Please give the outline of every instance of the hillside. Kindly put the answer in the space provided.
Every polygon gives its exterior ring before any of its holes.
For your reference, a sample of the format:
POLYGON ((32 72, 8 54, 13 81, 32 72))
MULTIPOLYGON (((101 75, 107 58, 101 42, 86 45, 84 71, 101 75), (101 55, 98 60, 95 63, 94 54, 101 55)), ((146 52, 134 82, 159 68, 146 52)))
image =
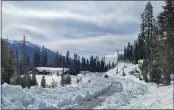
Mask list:
MULTIPOLYGON (((42 49, 42 47, 36 44, 34 44, 30 42, 26 41, 27 51, 27 56, 29 53, 30 59, 30 66, 32 66, 33 62, 33 54, 35 50, 39 48, 40 49, 42 49)), ((19 52, 19 59, 20 61, 20 57, 22 53, 22 41, 13 40, 9 40, 9 45, 18 52, 19 52)), ((53 64, 56 52, 55 54, 55 52, 51 50, 46 48, 48 56, 48 65, 49 65, 53 64)))

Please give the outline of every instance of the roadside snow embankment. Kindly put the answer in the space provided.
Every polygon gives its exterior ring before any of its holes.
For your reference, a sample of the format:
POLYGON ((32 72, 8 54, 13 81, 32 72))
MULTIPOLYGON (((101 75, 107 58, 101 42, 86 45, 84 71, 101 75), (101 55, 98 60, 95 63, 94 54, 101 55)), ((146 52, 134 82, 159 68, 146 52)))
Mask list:
POLYGON ((136 98, 139 95, 143 95, 148 92, 147 88, 143 83, 143 82, 138 79, 134 76, 129 74, 129 72, 138 67, 138 65, 129 64, 125 63, 120 63, 118 66, 118 71, 120 71, 123 66, 127 66, 126 67, 124 70, 124 71, 126 75, 124 76, 122 76, 122 72, 116 74, 116 70, 117 68, 112 69, 106 73, 111 79, 120 82, 123 86, 123 91, 119 93, 116 93, 106 99, 101 105, 96 107, 98 109, 104 109, 121 108, 119 107, 124 106, 130 103, 130 101, 132 98, 136 98))
POLYGON ((135 109, 172 109, 174 108, 173 105, 174 101, 173 103, 174 98, 173 93, 173 88, 174 86, 172 82, 172 85, 168 86, 162 86, 157 88, 156 84, 147 84, 148 90, 149 92, 144 95, 141 95, 137 98, 132 99, 128 105, 127 106, 123 106, 119 108, 121 109, 126 109, 124 108, 135 109))
POLYGON ((96 107, 96 109, 106 109, 121 108, 119 107, 124 106, 130 103, 130 101, 132 98, 136 98, 139 95, 145 95, 143 94, 147 93, 147 87, 142 84, 129 79, 124 79, 117 77, 116 79, 112 79, 118 81, 119 83, 120 81, 123 86, 123 91, 119 93, 116 93, 106 99, 101 105, 96 107))
POLYGON ((31 89, 24 88, 26 89, 22 89, 20 86, 16 86, 5 84, 4 83, 1 87, 2 89, 2 93, 1 95, 2 99, 2 103, 1 107, 4 109, 11 109, 9 108, 18 109, 28 108, 31 109, 49 109, 54 108, 52 109, 59 108, 68 108, 74 105, 74 104, 78 104, 82 102, 90 99, 93 97, 95 97, 108 89, 111 85, 111 81, 104 78, 99 77, 95 75, 87 75, 86 78, 82 79, 82 81, 77 84, 67 85, 69 86, 63 87, 57 87, 53 89, 46 88, 40 88, 37 86, 29 88, 31 89), (92 82, 88 82, 89 79, 92 82))
POLYGON ((138 65, 136 65, 125 63, 121 63, 119 64, 118 65, 118 70, 120 70, 123 66, 127 66, 126 67, 124 70, 124 71, 126 75, 124 76, 123 77, 122 72, 116 74, 116 68, 115 68, 111 70, 106 73, 107 74, 114 80, 122 83, 123 87, 123 91, 119 93, 113 95, 109 97, 103 102, 101 106, 97 106, 96 108, 105 109, 114 109, 112 108, 119 109, 173 109, 173 103, 174 98, 173 95, 173 91, 174 85, 172 80, 171 84, 173 85, 167 86, 163 86, 157 87, 157 85, 153 83, 146 83, 143 81, 141 81, 134 75, 128 73, 136 68, 138 71, 138 65))

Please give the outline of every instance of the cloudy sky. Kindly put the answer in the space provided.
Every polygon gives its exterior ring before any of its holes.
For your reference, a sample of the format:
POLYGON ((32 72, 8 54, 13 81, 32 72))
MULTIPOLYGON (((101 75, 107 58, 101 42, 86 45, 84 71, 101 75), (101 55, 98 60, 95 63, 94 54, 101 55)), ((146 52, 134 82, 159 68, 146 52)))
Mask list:
MULTIPOLYGON (((26 39, 31 42, 40 45, 44 45, 48 48, 54 51, 58 51, 57 50, 63 54, 68 50, 72 53, 77 52, 79 55, 87 57, 93 54, 93 55, 106 56, 111 57, 115 54, 116 50, 122 51, 124 46, 130 41, 131 42, 136 39, 138 34, 140 30, 141 14, 147 1, 76 1, 78 2, 72 1, 34 1, 2 1, 2 31, 3 37, 7 37, 11 40, 22 40, 24 35, 26 39)), ((162 9, 161 6, 164 5, 164 1, 153 1, 152 4, 154 8, 154 13, 155 17, 162 9)))

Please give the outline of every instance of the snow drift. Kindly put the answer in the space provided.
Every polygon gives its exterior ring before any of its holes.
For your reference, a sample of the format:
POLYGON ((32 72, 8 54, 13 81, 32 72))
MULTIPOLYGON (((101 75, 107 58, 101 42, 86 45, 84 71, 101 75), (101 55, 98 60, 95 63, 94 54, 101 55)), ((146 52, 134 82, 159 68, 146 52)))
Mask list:
POLYGON ((22 108, 31 109, 47 109, 64 108, 68 108, 74 105, 74 104, 78 104, 86 100, 88 100, 100 94, 108 89, 111 85, 111 81, 101 77, 94 75, 87 75, 80 83, 76 84, 69 85, 65 87, 58 87, 53 89, 47 88, 41 88, 37 86, 33 87, 29 88, 31 89, 26 88, 22 89, 20 86, 16 86, 5 84, 4 83, 1 87, 2 89, 2 93, 1 95, 2 99, 2 103, 1 107, 4 109, 11 109, 9 108, 18 109, 24 109, 22 108), (88 80, 91 80, 91 82, 88 82, 88 80))

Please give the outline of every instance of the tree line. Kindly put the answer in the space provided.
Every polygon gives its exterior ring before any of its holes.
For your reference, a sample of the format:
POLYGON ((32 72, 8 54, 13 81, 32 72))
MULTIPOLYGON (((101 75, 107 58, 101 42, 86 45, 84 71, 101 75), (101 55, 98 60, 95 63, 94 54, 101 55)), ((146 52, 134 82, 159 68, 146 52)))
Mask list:
MULTIPOLYGON (((101 59, 97 56, 93 56, 93 55, 89 58, 81 57, 76 53, 73 54, 73 58, 70 57, 70 52, 69 50, 66 52, 66 56, 61 55, 57 50, 54 60, 54 64, 51 66, 56 67, 61 67, 73 69, 80 71, 84 71, 97 72, 104 72, 111 68, 115 66, 115 63, 114 62, 107 64, 105 62, 105 57, 102 57, 101 59)), ((39 49, 37 49, 34 53, 33 60, 35 68, 36 67, 41 66, 48 66, 47 63, 46 63, 43 65, 41 62, 40 64, 41 60, 39 59, 42 59, 44 63, 48 61, 44 61, 45 60, 47 60, 47 58, 43 57, 43 59, 41 57, 42 56, 46 56, 48 55, 44 55, 42 54, 47 54, 47 52, 45 52, 41 54, 39 53, 41 53, 39 49)))
POLYGON ((165 6, 161 7, 164 9, 158 14, 157 18, 154 18, 153 13, 153 7, 150 1, 145 6, 144 12, 141 14, 141 18, 142 22, 140 28, 141 26, 141 30, 137 40, 135 40, 133 44, 128 43, 127 47, 124 47, 124 54, 120 54, 119 57, 119 61, 128 61, 133 63, 136 64, 138 63, 138 60, 143 59, 143 62, 141 71, 143 78, 146 82, 153 81, 159 83, 160 79, 163 78, 166 85, 170 85, 170 74, 174 73, 174 22, 174 1, 170 0, 165 0, 165 6), (147 77, 150 76, 150 78, 147 77))
MULTIPOLYGON (((1 61, 1 69, 2 77, 1 84, 3 84, 5 82, 9 84, 12 77, 17 77, 21 75, 24 75, 23 79, 24 81, 32 79, 33 78, 28 78, 31 76, 27 76, 29 71, 34 70, 35 67, 47 67, 51 65, 48 65, 48 57, 47 50, 43 45, 41 49, 39 48, 37 48, 33 54, 33 55, 27 55, 27 51, 26 40, 25 36, 23 37, 22 46, 22 53, 20 56, 19 51, 17 51, 11 47, 10 46, 8 42, 8 39, 2 39, 1 37, 1 54, 2 52, 1 61), (33 63, 34 67, 33 69, 30 65, 30 61, 29 60, 31 56, 33 56, 33 63)), ((64 56, 58 53, 58 50, 55 55, 54 62, 52 65, 52 67, 58 67, 74 69, 78 71, 83 71, 100 72, 104 72, 111 68, 112 68, 115 66, 114 62, 107 64, 105 62, 105 57, 102 57, 102 59, 98 59, 100 58, 97 56, 94 57, 93 55, 89 58, 81 57, 76 53, 74 53, 74 58, 71 58, 70 55, 70 51, 68 50, 66 54, 66 56, 64 56)), ((29 86, 27 82, 23 87, 29 86)), ((34 78, 33 80, 34 82, 32 83, 36 83, 34 78)), ((22 81, 22 79, 18 79, 21 81, 22 81)), ((32 77, 35 78, 35 76, 32 77)))

